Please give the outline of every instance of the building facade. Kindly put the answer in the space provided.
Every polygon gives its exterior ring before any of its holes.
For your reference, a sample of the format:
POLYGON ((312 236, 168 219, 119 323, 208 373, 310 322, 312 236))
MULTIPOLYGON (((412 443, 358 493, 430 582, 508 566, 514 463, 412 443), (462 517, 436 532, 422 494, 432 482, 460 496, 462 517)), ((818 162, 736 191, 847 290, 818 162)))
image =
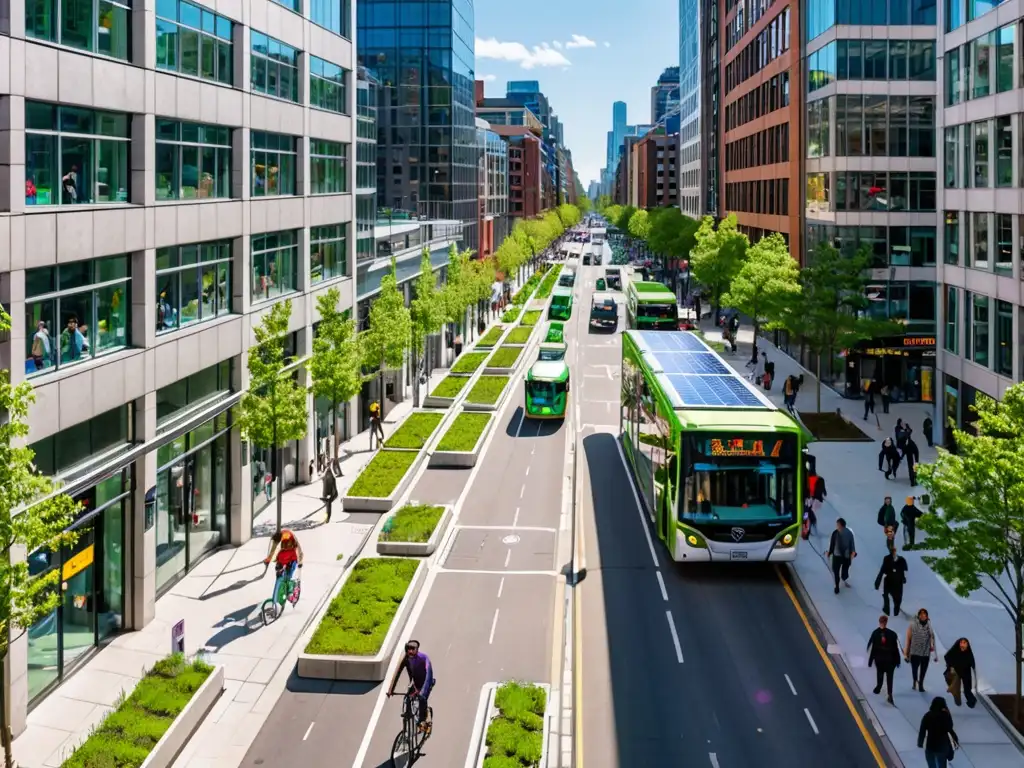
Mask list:
POLYGON ((491 129, 507 143, 508 165, 508 200, 509 230, 515 219, 528 218, 538 215, 544 210, 543 199, 543 185, 542 142, 540 137, 531 129, 524 126, 514 126, 492 125, 491 129))
POLYGON ((680 95, 680 66, 673 66, 665 69, 651 89, 651 123, 655 125, 662 121, 671 111, 678 111, 680 95))
MULTIPOLYGON (((246 353, 262 315, 280 301, 292 301, 288 355, 301 359, 311 350, 317 297, 329 288, 340 288, 342 308, 354 305, 353 157, 355 94, 352 7, 346 2, 295 7, 262 0, 216 7, 172 0, 135 6, 86 4, 65 17, 31 0, 11 0, 0 7, 0 297, 12 317, 12 331, 0 341, 0 357, 15 383, 29 381, 36 389, 28 439, 39 471, 55 477, 82 504, 75 546, 26 553, 31 573, 58 570, 64 585, 58 609, 14 642, 5 674, 13 731, 23 730, 27 711, 116 632, 139 628, 153 620, 156 599, 218 546, 249 540, 255 516, 284 488, 303 479, 316 452, 316 409, 311 401, 308 437, 285 449, 285 466, 268 482, 269 453, 244 444, 230 412, 248 383, 246 353)), ((308 384, 300 363, 292 374, 308 384)))
POLYGON ((502 138, 490 128, 489 123, 477 117, 478 137, 481 148, 481 160, 479 176, 480 213, 479 218, 480 235, 479 256, 490 257, 508 234, 508 146, 502 138))
POLYGON ((637 191, 636 208, 679 207, 678 167, 680 138, 678 134, 668 135, 651 132, 636 144, 634 151, 638 158, 637 191))

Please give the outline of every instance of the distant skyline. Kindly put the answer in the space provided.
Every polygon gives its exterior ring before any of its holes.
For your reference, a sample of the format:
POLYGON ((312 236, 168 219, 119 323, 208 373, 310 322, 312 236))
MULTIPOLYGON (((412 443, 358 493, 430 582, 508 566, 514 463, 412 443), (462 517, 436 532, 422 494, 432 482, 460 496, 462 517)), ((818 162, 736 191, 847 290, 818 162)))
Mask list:
POLYGON ((626 101, 631 123, 646 123, 649 118, 652 87, 666 67, 678 65, 678 2, 666 0, 648 0, 641 15, 624 13, 621 5, 607 0, 562 0, 554 4, 537 0, 524 0, 513 7, 497 3, 477 2, 475 6, 476 56, 476 78, 484 81, 486 96, 503 97, 508 80, 537 80, 564 126, 565 143, 572 152, 575 168, 585 189, 605 165, 607 133, 612 127, 612 102, 626 101), (666 23, 651 23, 663 18, 666 23))

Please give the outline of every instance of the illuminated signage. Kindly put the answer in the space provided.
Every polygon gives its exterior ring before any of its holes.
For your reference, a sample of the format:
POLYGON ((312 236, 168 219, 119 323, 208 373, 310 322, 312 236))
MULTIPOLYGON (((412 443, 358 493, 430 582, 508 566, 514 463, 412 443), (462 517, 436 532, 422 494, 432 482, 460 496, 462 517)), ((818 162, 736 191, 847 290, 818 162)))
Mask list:
POLYGON ((935 337, 903 337, 903 346, 936 346, 936 341, 935 337))
POLYGON ((780 457, 783 442, 780 438, 769 442, 771 449, 766 453, 765 441, 760 439, 750 440, 738 438, 725 440, 721 439, 710 439, 708 455, 715 457, 754 457, 763 458, 767 457, 776 458, 780 457))

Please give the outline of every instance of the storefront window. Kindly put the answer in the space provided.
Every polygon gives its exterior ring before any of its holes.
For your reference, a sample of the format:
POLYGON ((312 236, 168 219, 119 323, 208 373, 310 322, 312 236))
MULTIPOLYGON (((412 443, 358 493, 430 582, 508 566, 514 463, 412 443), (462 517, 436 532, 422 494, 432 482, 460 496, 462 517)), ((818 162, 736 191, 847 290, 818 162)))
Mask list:
POLYGON ((336 194, 348 192, 348 153, 349 145, 338 142, 319 140, 311 140, 310 173, 311 181, 310 194, 336 194))
POLYGON ((347 81, 350 73, 340 66, 314 56, 310 56, 310 106, 343 114, 348 114, 347 81))
POLYGON ((314 284, 337 277, 348 275, 347 224, 337 224, 310 228, 310 282, 314 284))
POLYGON ((156 148, 155 171, 157 200, 184 200, 218 198, 229 198, 231 194, 231 129, 226 127, 170 120, 156 119, 156 148))
POLYGON ((189 325, 208 321, 231 312, 231 241, 225 240, 156 249, 156 292, 157 298, 156 329, 158 333, 178 329, 189 325))
POLYGON ((985 367, 989 367, 990 308, 989 310, 990 301, 989 297, 971 293, 971 318, 972 322, 971 329, 972 340, 970 353, 970 359, 974 362, 985 367))
POLYGON ((107 258, 27 270, 25 274, 26 352, 25 373, 29 376, 78 363, 128 346, 130 339, 130 284, 128 256, 114 256, 107 258))
POLYGON ((167 386, 157 390, 156 402, 158 431, 163 426, 174 419, 181 412, 216 399, 220 395, 233 391, 232 372, 232 360, 226 360, 216 365, 209 367, 167 386))
POLYGON ((251 236, 252 294, 252 301, 257 302, 277 297, 297 290, 297 272, 299 252, 299 237, 297 231, 282 231, 251 236))
POLYGON ((959 290, 953 286, 946 286, 945 336, 944 341, 944 349, 949 352, 955 355, 959 354, 958 315, 959 290))
POLYGON ((278 134, 253 131, 251 135, 251 193, 253 197, 292 195, 296 194, 297 141, 294 137, 278 134))
POLYGON ((944 240, 944 264, 959 265, 959 214, 955 211, 945 211, 944 240))
POLYGON ((123 60, 129 59, 131 0, 113 2, 109 0, 25 0, 25 31, 27 36, 123 60))
POLYGON ((1013 305, 1007 301, 996 300, 995 346, 995 369, 998 374, 1011 378, 1013 374, 1012 366, 1013 356, 1013 305))
POLYGON ((156 67, 229 85, 233 85, 233 41, 234 23, 229 19, 185 0, 156 0, 156 67))
POLYGON ((298 65, 299 52, 293 47, 259 32, 251 29, 251 91, 295 102, 298 101, 299 70, 298 65))

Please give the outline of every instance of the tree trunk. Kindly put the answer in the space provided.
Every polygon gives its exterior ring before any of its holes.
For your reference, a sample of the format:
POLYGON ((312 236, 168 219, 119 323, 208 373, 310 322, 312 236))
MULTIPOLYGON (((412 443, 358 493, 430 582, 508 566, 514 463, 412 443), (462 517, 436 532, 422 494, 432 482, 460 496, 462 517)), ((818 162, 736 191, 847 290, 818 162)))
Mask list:
POLYGON ((816 353, 816 412, 821 414, 821 355, 816 353))
POLYGON ((753 338, 751 362, 756 365, 758 358, 758 335, 760 327, 758 320, 753 320, 753 338))
MULTIPOLYGON (((13 755, 13 739, 10 727, 7 705, 7 693, 5 681, 0 680, 0 745, 2 745, 4 758, 4 765, 10 768, 17 768, 13 755)), ((3 630, 7 637, 7 650, 0 659, 0 669, 6 666, 7 658, 9 654, 9 626, 3 630)))
POLYGON ((1022 690, 1022 672, 1021 665, 1022 657, 1021 653, 1022 647, 1022 629, 1020 617, 1018 616, 1015 629, 1015 648, 1014 657, 1016 661, 1015 690, 1015 695, 1013 705, 1013 723, 1015 727, 1019 727, 1020 721, 1020 713, 1022 690))
POLYGON ((338 418, 339 404, 335 401, 332 405, 332 424, 334 437, 333 456, 336 462, 339 458, 340 444, 342 440, 342 436, 339 432, 339 422, 338 418))
POLYGON ((282 449, 277 446, 276 426, 274 432, 274 446, 272 455, 273 471, 273 479, 277 481, 276 498, 276 530, 280 532, 282 528, 283 508, 283 483, 281 477, 281 469, 282 449))
POLYGON ((419 408, 419 377, 418 373, 417 344, 413 343, 411 351, 411 363, 413 371, 413 392, 414 408, 419 408))
POLYGON ((379 391, 378 395, 380 408, 380 417, 382 423, 385 415, 385 390, 383 360, 382 362, 382 366, 379 371, 379 391))

